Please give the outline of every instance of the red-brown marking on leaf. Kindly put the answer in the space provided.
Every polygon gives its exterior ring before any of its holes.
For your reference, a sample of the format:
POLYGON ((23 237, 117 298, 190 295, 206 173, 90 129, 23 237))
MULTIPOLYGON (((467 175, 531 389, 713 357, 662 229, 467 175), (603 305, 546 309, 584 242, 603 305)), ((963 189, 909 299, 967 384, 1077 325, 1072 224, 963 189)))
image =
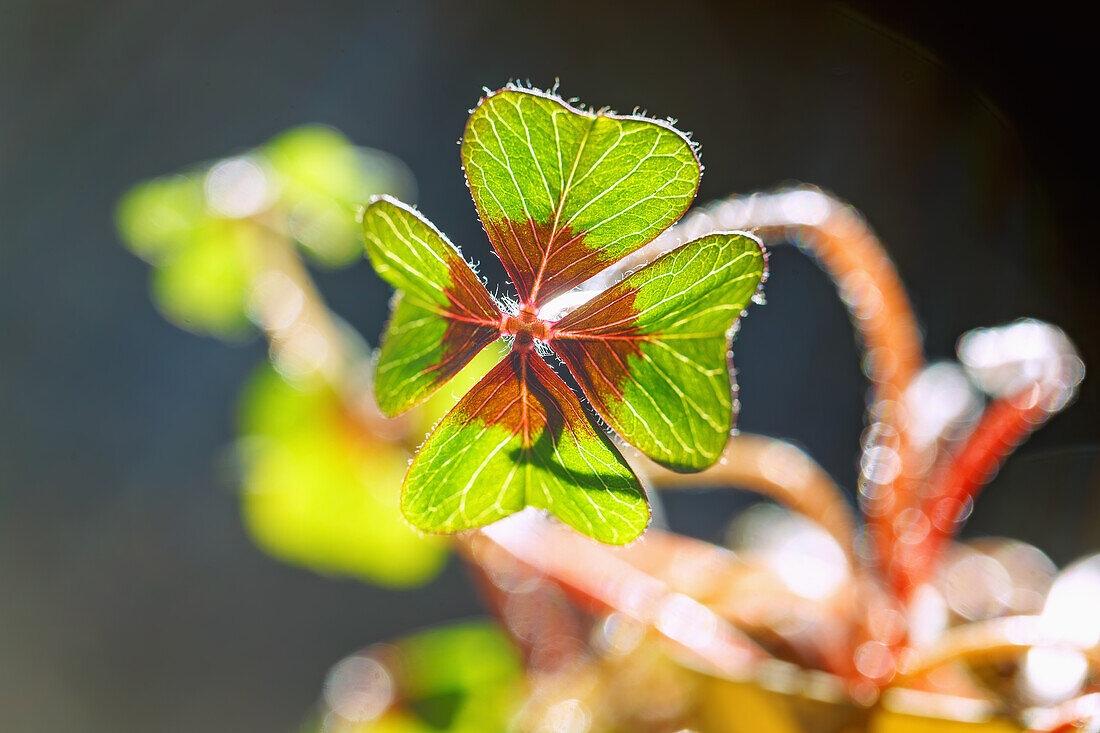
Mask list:
POLYGON ((539 223, 531 219, 523 221, 503 219, 485 222, 486 232, 515 286, 522 304, 535 307, 574 287, 606 267, 619 258, 599 249, 585 247, 584 238, 587 232, 576 232, 569 228, 559 229, 550 243, 553 222, 539 223))
POLYGON ((438 372, 438 381, 446 381, 458 373, 479 353, 499 336, 498 327, 447 319, 447 327, 441 343, 442 357, 433 368, 438 372))
POLYGON ((580 339, 556 339, 550 343, 552 348, 582 387, 589 400, 604 414, 610 412, 610 403, 623 397, 621 387, 629 378, 628 357, 638 353, 637 343, 631 339, 598 340, 580 339))
POLYGON ((502 314, 499 308, 472 270, 458 254, 454 252, 453 256, 448 256, 448 272, 451 286, 443 289, 444 294, 453 306, 449 311, 449 315, 457 320, 464 320, 484 324, 498 324, 502 314))
POLYGON ((466 425, 475 422, 501 426, 515 434, 523 434, 525 446, 530 447, 533 437, 556 441, 568 420, 587 419, 580 410, 574 395, 541 357, 534 353, 513 351, 492 369, 463 399, 456 408, 466 425))
POLYGON ((603 414, 610 414, 610 403, 622 397, 622 386, 629 378, 628 359, 639 353, 638 341, 647 337, 634 326, 636 289, 620 285, 609 289, 567 315, 553 325, 550 346, 567 367, 584 391, 589 400, 603 414))
POLYGON ((553 324, 552 332, 555 338, 610 339, 636 339, 645 337, 636 329, 635 322, 637 314, 635 303, 638 289, 620 283, 600 293, 591 300, 575 309, 553 324))
POLYGON ((457 254, 449 263, 449 274, 452 285, 443 292, 452 305, 444 317, 447 325, 441 344, 441 359, 432 369, 438 373, 437 381, 447 381, 461 370, 473 358, 500 335, 500 323, 502 312, 465 262, 457 254))

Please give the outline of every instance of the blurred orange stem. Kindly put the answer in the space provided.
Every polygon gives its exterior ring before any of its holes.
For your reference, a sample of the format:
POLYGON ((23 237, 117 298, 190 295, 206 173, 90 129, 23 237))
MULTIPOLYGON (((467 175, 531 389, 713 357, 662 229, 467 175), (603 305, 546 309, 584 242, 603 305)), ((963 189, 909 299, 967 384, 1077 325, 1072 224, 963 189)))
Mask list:
POLYGON ((1039 387, 1034 385, 1013 396, 994 400, 984 412, 979 423, 958 452, 951 457, 946 466, 932 479, 921 506, 922 515, 930 521, 929 533, 919 544, 901 547, 891 568, 891 581, 899 597, 907 598, 918 585, 929 580, 947 544, 958 531, 971 503, 987 482, 991 480, 1006 457, 1049 416, 1049 409, 1038 397, 1039 387))
MULTIPOLYGON (((1036 646, 1072 646, 1046 625, 1040 616, 1009 616, 973 622, 949 629, 933 646, 915 652, 901 668, 893 683, 901 687, 934 670, 956 661, 991 664, 1012 660, 1036 646)), ((1080 649, 1095 669, 1100 669, 1100 645, 1080 649)))
POLYGON ((855 517, 841 490, 823 469, 799 448, 782 440, 751 434, 740 434, 731 438, 719 462, 710 468, 695 474, 675 473, 647 461, 643 470, 657 489, 690 488, 704 486, 720 486, 750 490, 770 498, 811 520, 831 535, 846 554, 853 568, 857 566, 854 553, 855 517))

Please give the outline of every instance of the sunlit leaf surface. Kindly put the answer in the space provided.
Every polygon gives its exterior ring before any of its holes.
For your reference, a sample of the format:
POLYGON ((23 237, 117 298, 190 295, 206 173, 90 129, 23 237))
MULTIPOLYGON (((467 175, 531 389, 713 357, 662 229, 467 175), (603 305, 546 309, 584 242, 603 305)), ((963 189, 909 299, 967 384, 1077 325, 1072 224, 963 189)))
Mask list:
POLYGON ((649 509, 636 477, 603 432, 591 424, 573 393, 537 353, 510 353, 458 403, 423 445, 409 470, 402 501, 403 512, 416 526, 429 531, 452 532, 493 522, 528 506, 546 509, 574 528, 604 542, 621 545, 638 537, 649 520, 649 509))
POLYGON ((366 434, 348 414, 336 395, 319 381, 289 384, 267 365, 257 372, 246 389, 241 412, 242 457, 244 473, 242 511, 247 529, 258 544, 275 557, 324 573, 356 577, 382 584, 405 586, 421 583, 435 575, 445 560, 445 546, 435 538, 419 536, 404 523, 398 510, 400 484, 407 466, 408 454, 397 444, 366 434))
POLYGON ((441 388, 414 409, 406 413, 411 425, 409 431, 412 446, 418 446, 440 421, 457 403, 472 388, 498 363, 509 350, 504 340, 498 340, 475 356, 470 363, 441 388))
POLYGON ((715 234, 680 247, 606 291, 557 322, 551 347, 569 368, 598 412, 620 436, 660 463, 681 470, 702 470, 716 461, 725 446, 732 424, 731 381, 727 361, 728 332, 756 291, 764 270, 764 255, 758 242, 741 234, 715 234))
POLYGON ((576 285, 649 241, 679 218, 692 203, 702 170, 688 139, 670 125, 643 118, 577 110, 556 97, 527 89, 508 88, 484 98, 471 115, 462 140, 461 153, 469 184, 480 218, 523 303, 538 305, 576 285))
POLYGON ((372 202, 364 211, 362 221, 368 255, 377 272, 400 292, 384 336, 376 372, 376 393, 379 406, 388 415, 396 415, 426 398, 460 370, 487 345, 499 337, 501 311, 470 267, 450 243, 428 221, 406 206, 387 197, 372 202))

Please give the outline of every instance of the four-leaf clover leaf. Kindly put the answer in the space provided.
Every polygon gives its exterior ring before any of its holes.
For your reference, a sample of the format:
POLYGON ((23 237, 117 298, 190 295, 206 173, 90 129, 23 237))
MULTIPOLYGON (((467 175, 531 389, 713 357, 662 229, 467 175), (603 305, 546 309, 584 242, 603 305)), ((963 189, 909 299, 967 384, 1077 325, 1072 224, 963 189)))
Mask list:
POLYGON ((485 230, 518 292, 518 305, 508 309, 493 298, 454 246, 417 211, 389 197, 373 198, 362 215, 368 255, 378 273, 399 291, 379 353, 375 384, 377 402, 387 415, 397 415, 437 391, 482 349, 503 336, 511 340, 511 351, 447 413, 420 448, 405 477, 401 506, 408 521, 426 532, 452 532, 488 524, 529 506, 545 509, 577 530, 605 543, 624 544, 637 538, 649 522, 649 507, 637 477, 603 429, 591 420, 574 393, 543 357, 552 352, 568 369, 593 408, 620 438, 662 465, 681 471, 698 471, 716 462, 730 434, 733 412, 729 366, 729 333, 761 283, 766 261, 759 241, 743 233, 716 233, 680 246, 553 322, 539 316, 547 303, 648 243, 682 216, 694 199, 702 170, 691 142, 671 125, 646 118, 580 110, 549 94, 512 85, 485 97, 471 114, 460 146, 470 192, 485 230))

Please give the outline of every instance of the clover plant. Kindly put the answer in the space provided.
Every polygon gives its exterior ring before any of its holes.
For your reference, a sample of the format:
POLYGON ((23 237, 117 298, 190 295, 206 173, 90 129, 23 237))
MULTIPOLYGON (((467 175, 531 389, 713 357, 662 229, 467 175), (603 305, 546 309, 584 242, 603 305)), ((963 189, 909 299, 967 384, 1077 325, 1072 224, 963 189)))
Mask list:
POLYGON ((640 536, 651 516, 638 478, 614 443, 546 360, 553 355, 569 370, 590 405, 617 436, 658 463, 678 471, 699 471, 718 461, 734 420, 729 358, 731 330, 761 284, 767 260, 759 240, 745 233, 714 233, 678 247, 554 321, 543 317, 547 304, 653 240, 685 213, 696 195, 702 170, 695 145, 671 124, 643 117, 580 109, 549 93, 511 85, 486 96, 473 111, 461 140, 461 157, 470 192, 485 231, 517 291, 515 302, 495 299, 452 243, 415 209, 387 196, 373 198, 361 214, 367 252, 378 274, 398 290, 377 363, 375 394, 382 412, 394 417, 433 394, 485 347, 504 336, 511 350, 437 425, 417 452, 405 478, 401 505, 406 518, 421 531, 452 532, 484 525, 531 506, 547 510, 572 527, 604 543, 625 544, 640 536))
POLYGON ((1084 374, 1081 359, 1059 328, 1028 320, 963 336, 957 366, 926 364, 918 325, 896 269, 855 208, 809 187, 720 201, 646 247, 685 214, 702 173, 693 143, 667 123, 575 107, 550 94, 512 85, 485 97, 472 113, 461 143, 462 162, 481 222, 516 290, 514 299, 494 297, 450 242, 417 212, 391 195, 412 193, 400 163, 318 126, 295 129, 248 153, 135 187, 119 204, 119 226, 132 251, 153 263, 153 295, 168 318, 195 331, 233 340, 256 328, 269 341, 271 358, 248 383, 239 420, 243 519, 258 545, 288 562, 389 586, 420 585, 440 570, 451 545, 472 565, 501 628, 465 624, 369 648, 335 665, 310 730, 469 731, 562 729, 566 715, 594 729, 792 729, 785 720, 841 720, 847 729, 958 728, 956 701, 985 705, 978 727, 1001 730, 1080 728, 1097 680, 1085 672, 1096 651, 1092 612, 1096 556, 1058 575, 1039 550, 1013 540, 952 541, 980 490, 1019 442, 1071 402, 1084 374), (864 436, 857 517, 840 487, 802 451, 776 438, 744 435, 727 445, 734 414, 729 335, 764 278, 766 258, 758 240, 735 230, 755 228, 770 242, 797 242, 816 258, 840 289, 864 349, 873 423, 864 436), (646 528, 650 509, 620 440, 658 463, 634 463, 656 490, 707 483, 758 491, 806 519, 801 529, 745 532, 737 554, 660 529, 626 550, 592 543, 535 512, 497 532, 469 532, 448 543, 409 528, 442 533, 477 527, 532 506, 605 543, 627 544, 646 528), (360 215, 368 257, 398 292, 369 387, 370 350, 325 304, 306 266, 346 266, 363 256, 353 210, 369 199, 360 215), (978 558, 1017 590, 992 616, 963 621, 952 578, 978 558), (1041 702, 1030 685, 1054 677, 1073 682, 1041 702), (682 475, 713 464, 726 459, 700 479, 682 475), (1064 651, 1053 665, 1040 652, 1064 651))

